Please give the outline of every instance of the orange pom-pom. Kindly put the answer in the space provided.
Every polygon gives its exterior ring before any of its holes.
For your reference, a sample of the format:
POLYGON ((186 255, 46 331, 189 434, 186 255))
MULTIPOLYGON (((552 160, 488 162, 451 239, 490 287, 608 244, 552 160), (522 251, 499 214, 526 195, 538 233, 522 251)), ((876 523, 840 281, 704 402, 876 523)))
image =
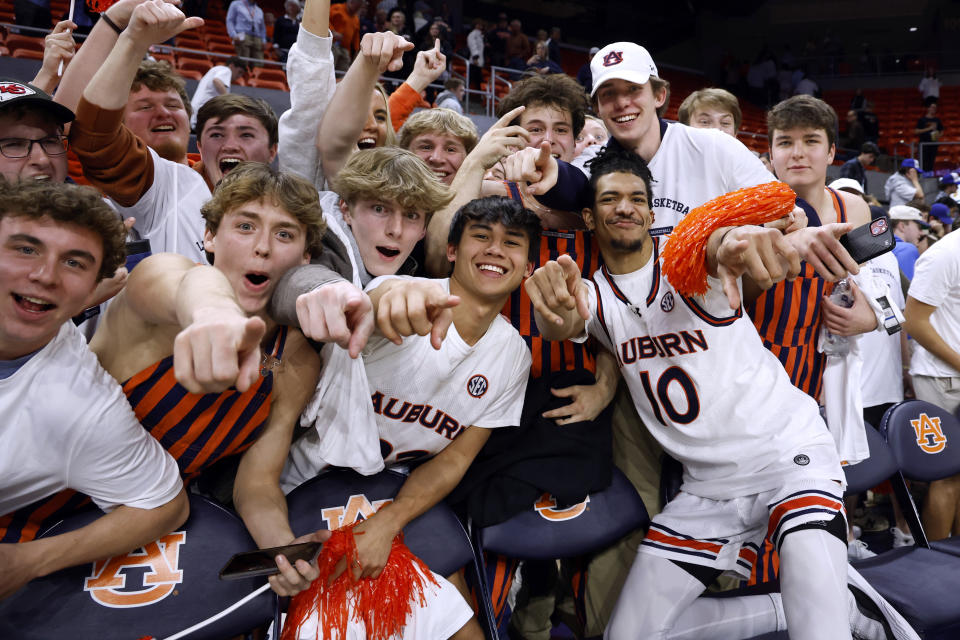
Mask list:
POLYGON ((780 182, 772 182, 738 190, 713 199, 694 209, 677 224, 662 252, 663 271, 672 286, 682 295, 699 295, 707 292, 706 244, 711 234, 719 228, 729 226, 756 225, 780 219, 788 215, 794 208, 796 195, 790 187, 780 182))
POLYGON ((116 0, 86 0, 86 4, 88 8, 97 13, 102 13, 106 11, 110 6, 116 2, 116 0))
POLYGON ((281 640, 296 640, 303 625, 310 616, 319 611, 320 615, 317 632, 317 639, 345 638, 349 612, 352 608, 354 620, 364 623, 368 640, 387 640, 401 634, 414 602, 422 606, 426 601, 424 596, 425 582, 437 583, 425 564, 411 552, 402 541, 402 533, 394 539, 386 566, 378 577, 356 579, 352 568, 357 558, 357 552, 352 525, 334 531, 324 546, 318 560, 319 576, 310 587, 292 598, 281 640), (342 557, 348 568, 331 582, 330 578, 342 557))

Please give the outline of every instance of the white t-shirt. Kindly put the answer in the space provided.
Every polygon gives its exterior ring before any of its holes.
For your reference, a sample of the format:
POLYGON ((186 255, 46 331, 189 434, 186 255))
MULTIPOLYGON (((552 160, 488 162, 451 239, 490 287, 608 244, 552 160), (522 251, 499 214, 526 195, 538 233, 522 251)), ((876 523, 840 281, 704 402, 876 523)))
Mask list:
MULTIPOLYGON (((712 199, 735 190, 775 181, 775 177, 767 171, 756 155, 735 138, 714 129, 699 129, 676 123, 669 123, 658 149, 648 166, 654 179, 652 186, 653 196, 651 207, 655 215, 654 225, 649 232, 653 237, 669 235, 677 223, 693 209, 712 199)), ((579 168, 589 177, 591 173, 585 163, 601 152, 601 145, 591 145, 571 163, 579 168)))
POLYGON ((650 232, 652 236, 668 235, 676 224, 691 210, 718 196, 739 189, 758 185, 776 180, 752 152, 737 139, 714 129, 698 129, 680 124, 669 124, 657 152, 648 164, 654 179, 652 209, 655 214, 655 222, 650 232))
POLYGON ((601 268, 588 283, 590 315, 587 331, 615 354, 641 419, 662 448, 684 465, 684 491, 705 498, 721 500, 763 492, 780 486, 786 468, 820 478, 843 479, 833 440, 820 416, 816 402, 792 385, 781 363, 763 345, 751 321, 740 311, 731 312, 719 280, 710 277, 706 295, 689 298, 678 295, 662 273, 657 252, 643 268, 628 274, 608 276, 601 268), (624 297, 639 309, 639 315, 622 301, 624 297))
MULTIPOLYGON (((460 337, 454 326, 450 327, 439 351, 432 348, 429 336, 409 336, 399 346, 380 336, 372 337, 362 353, 367 382, 366 402, 372 401, 383 461, 388 465, 434 455, 443 449, 467 426, 494 428, 519 424, 532 357, 519 333, 499 314, 480 340, 471 347, 460 337)), ((351 426, 361 418, 347 407, 345 412, 330 417, 331 411, 322 413, 329 424, 325 429, 322 421, 293 443, 281 479, 281 486, 286 493, 316 475, 332 462, 324 451, 326 430, 339 428, 337 421, 346 418, 351 426)), ((366 290, 373 290, 387 278, 407 278, 403 276, 386 276, 373 280, 366 290)), ((350 438, 338 438, 338 449, 351 446, 350 438)), ((438 280, 449 292, 449 279, 438 280)))
POLYGON ((102 368, 73 323, 68 321, 61 328, 57 336, 10 377, 0 381, 0 497, 0 514, 6 514, 67 488, 89 495, 100 508, 107 511, 121 505, 147 509, 159 507, 176 497, 183 487, 176 462, 138 422, 119 384, 102 368))
MULTIPOLYGON (((439 351, 432 347, 429 336, 410 336, 399 346, 378 335, 369 341, 363 356, 386 464, 435 455, 469 426, 488 428, 519 425, 531 362, 530 351, 514 327, 498 314, 476 345, 469 346, 451 325, 439 351)), ((390 276, 373 280, 366 290, 375 288, 390 276)), ((437 281, 449 292, 449 279, 437 281)))
POLYGON ((229 91, 232 79, 232 71, 229 66, 221 65, 216 65, 206 72, 199 82, 191 100, 192 108, 191 123, 191 128, 195 128, 197 120, 197 112, 205 103, 219 94, 214 84, 214 79, 220 80, 229 91))
MULTIPOLYGON (((859 350, 863 362, 861 378, 862 407, 868 407, 903 400, 902 359, 900 349, 900 333, 888 335, 885 330, 873 330, 859 336, 859 350)), ((868 275, 876 280, 880 289, 888 287, 890 302, 902 310, 905 304, 900 281, 897 259, 891 251, 869 261, 861 271, 861 275, 868 275)))
MULTIPOLYGON (((930 318, 932 326, 948 345, 955 350, 960 351, 960 233, 953 231, 937 242, 924 252, 916 262, 914 276, 907 295, 921 302, 936 307, 930 318)), ((960 376, 959 372, 917 344, 911 359, 910 374, 939 377, 949 377, 960 376)))
POLYGON ((195 170, 188 166, 163 159, 152 149, 148 149, 151 155, 154 168, 153 183, 136 204, 128 208, 113 204, 123 218, 136 217, 134 228, 141 238, 150 240, 152 253, 171 252, 183 255, 197 263, 206 264, 207 260, 203 251, 203 240, 205 224, 200 212, 201 207, 211 198, 211 193, 203 177, 195 170))

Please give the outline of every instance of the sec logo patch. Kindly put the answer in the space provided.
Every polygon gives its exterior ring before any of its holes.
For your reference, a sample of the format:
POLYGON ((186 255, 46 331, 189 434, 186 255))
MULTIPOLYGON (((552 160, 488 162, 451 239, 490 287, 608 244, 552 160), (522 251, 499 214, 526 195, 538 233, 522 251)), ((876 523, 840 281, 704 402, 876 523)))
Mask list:
POLYGON ((674 306, 674 298, 672 292, 668 292, 662 297, 660 305, 663 312, 669 312, 673 310, 674 306))
POLYGON ((485 394, 488 388, 488 380, 482 375, 477 374, 471 377, 467 384, 467 390, 470 395, 475 398, 480 398, 485 394))

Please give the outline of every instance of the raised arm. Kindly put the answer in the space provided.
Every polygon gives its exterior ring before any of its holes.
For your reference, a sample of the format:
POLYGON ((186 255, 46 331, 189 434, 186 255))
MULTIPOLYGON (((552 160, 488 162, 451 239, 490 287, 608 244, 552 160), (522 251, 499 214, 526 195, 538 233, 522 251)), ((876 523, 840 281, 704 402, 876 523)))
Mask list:
MULTIPOLYGON (((118 42, 119 33, 109 25, 108 21, 113 22, 122 32, 127 26, 134 8, 145 0, 118 0, 104 14, 108 20, 102 19, 97 21, 81 48, 76 53, 71 64, 64 74, 54 100, 76 111, 82 93, 118 42)), ((129 85, 122 95, 126 98, 129 85)))
POLYGON ((316 140, 319 125, 336 89, 336 83, 331 49, 332 41, 328 32, 329 0, 307 0, 297 40, 290 50, 287 63, 287 75, 290 86, 290 108, 281 115, 278 125, 279 135, 279 161, 281 170, 299 175, 312 183, 319 190, 323 190, 325 181, 320 170, 320 161, 316 140))
POLYGON ((367 34, 363 36, 359 54, 337 88, 320 125, 318 140, 323 172, 328 180, 335 176, 353 151, 357 148, 356 144, 368 117, 374 88, 381 73, 388 70, 395 71, 402 67, 402 54, 413 47, 412 43, 391 32, 367 34))
POLYGON ((72 34, 76 28, 75 24, 68 20, 61 20, 56 26, 53 31, 44 37, 44 49, 42 66, 36 77, 32 80, 32 84, 52 95, 59 84, 61 71, 67 69, 74 55, 76 46, 72 34))
POLYGON ((529 133, 520 126, 508 124, 521 114, 526 107, 521 106, 504 115, 483 135, 475 148, 466 157, 458 170, 451 186, 451 192, 455 194, 453 200, 444 208, 434 213, 427 228, 426 247, 426 270, 432 277, 445 277, 450 272, 450 264, 446 257, 447 241, 453 217, 458 209, 472 200, 480 197, 484 174, 502 158, 510 154, 514 149, 526 147, 529 141, 529 133))
POLYGON ((187 18, 176 6, 157 0, 148 0, 134 8, 129 23, 104 61, 84 90, 82 96, 87 102, 107 110, 123 109, 126 104, 131 85, 141 61, 153 44, 166 41, 185 30, 203 25, 202 18, 194 17, 187 18))
POLYGON ((446 57, 440 50, 440 41, 438 38, 433 49, 417 53, 413 69, 407 79, 389 96, 388 101, 391 118, 391 123, 395 131, 399 131, 413 110, 421 101, 420 93, 438 78, 446 69, 446 57))
POLYGON ((146 325, 173 325, 181 328, 174 342, 174 370, 177 381, 193 393, 219 392, 233 385, 242 393, 255 382, 259 374, 260 344, 267 327, 260 317, 247 317, 238 303, 232 287, 225 275, 214 267, 194 264, 178 254, 157 254, 144 260, 131 274, 126 288, 114 304, 122 305, 115 313, 121 313, 127 308, 146 325))

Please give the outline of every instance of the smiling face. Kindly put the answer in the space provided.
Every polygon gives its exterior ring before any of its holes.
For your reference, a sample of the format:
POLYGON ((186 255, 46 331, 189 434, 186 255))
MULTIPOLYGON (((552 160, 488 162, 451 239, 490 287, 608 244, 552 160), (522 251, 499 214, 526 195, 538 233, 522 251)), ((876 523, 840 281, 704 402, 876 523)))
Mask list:
POLYGON ((309 255, 306 251, 306 228, 296 218, 275 204, 260 200, 248 202, 224 214, 215 233, 206 230, 204 240, 204 250, 214 254, 214 266, 224 274, 232 285, 242 309, 251 315, 264 312, 277 282, 290 268, 309 262, 309 255))
POLYGON ((387 137, 387 127, 390 126, 386 102, 381 91, 374 89, 371 104, 366 122, 357 142, 357 146, 360 150, 385 146, 387 137))
POLYGON ((653 245, 649 232, 653 217, 649 204, 649 196, 643 179, 631 173, 614 172, 603 175, 597 180, 593 209, 584 209, 583 216, 587 228, 593 231, 605 258, 615 254, 626 255, 645 251, 653 245))
POLYGON ((157 152, 161 157, 176 162, 185 162, 190 132, 189 119, 180 95, 176 90, 154 91, 144 85, 139 89, 130 93, 124 112, 124 124, 146 144, 157 152))
POLYGON ((544 140, 551 144, 551 152, 555 158, 569 162, 575 158, 576 141, 573 132, 572 116, 568 111, 545 105, 533 105, 527 107, 520 117, 520 125, 530 133, 530 147, 538 147, 544 140))
POLYGON ((523 279, 532 273, 533 265, 529 260, 529 238, 523 229, 505 226, 501 223, 472 220, 466 223, 458 245, 448 244, 447 259, 455 263, 452 278, 466 290, 482 298, 495 299, 507 296, 519 286, 523 279))
POLYGON ((827 167, 832 163, 834 155, 834 145, 830 144, 826 132, 822 129, 805 127, 786 130, 773 129, 771 140, 771 160, 778 178, 794 189, 824 185, 827 167))
POLYGON ((705 106, 697 109, 691 116, 689 126, 696 128, 713 129, 718 129, 724 133, 736 137, 735 119, 733 114, 727 111, 705 106))
MULTIPOLYGON (((8 158, 0 153, 0 175, 9 182, 15 182, 21 180, 47 180, 57 183, 66 180, 68 163, 66 153, 58 155, 48 155, 39 144, 33 144, 28 155, 21 158, 8 158)), ((9 114, 0 114, 0 139, 20 138, 34 140, 61 135, 61 128, 52 118, 39 111, 33 111, 20 116, 9 114)))
POLYGON ((270 146, 268 131, 257 118, 237 113, 222 120, 214 119, 205 122, 197 141, 207 178, 211 184, 216 185, 220 179, 241 162, 250 161, 270 164, 276 155, 276 145, 270 146))
POLYGON ((467 153, 466 149, 462 141, 458 138, 442 132, 427 132, 412 138, 408 149, 422 159, 441 181, 449 186, 452 182, 467 153))
POLYGON ((344 219, 350 227, 358 246, 363 263, 368 273, 374 276, 393 275, 397 272, 409 256, 417 242, 425 236, 426 216, 421 212, 405 210, 396 202, 367 199, 362 198, 351 205, 341 201, 341 209, 344 219))
POLYGON ((47 217, 35 218, 8 215, 0 219, 0 335, 0 360, 14 359, 40 349, 56 335, 62 324, 81 311, 96 285, 98 272, 103 256, 103 241, 93 230, 53 220, 47 217))
POLYGON ((611 79, 601 85, 596 91, 597 111, 611 135, 617 139, 625 148, 632 149, 638 148, 647 137, 654 136, 659 137, 659 126, 657 110, 666 101, 666 89, 655 94, 650 81, 641 85, 620 79, 611 79))

